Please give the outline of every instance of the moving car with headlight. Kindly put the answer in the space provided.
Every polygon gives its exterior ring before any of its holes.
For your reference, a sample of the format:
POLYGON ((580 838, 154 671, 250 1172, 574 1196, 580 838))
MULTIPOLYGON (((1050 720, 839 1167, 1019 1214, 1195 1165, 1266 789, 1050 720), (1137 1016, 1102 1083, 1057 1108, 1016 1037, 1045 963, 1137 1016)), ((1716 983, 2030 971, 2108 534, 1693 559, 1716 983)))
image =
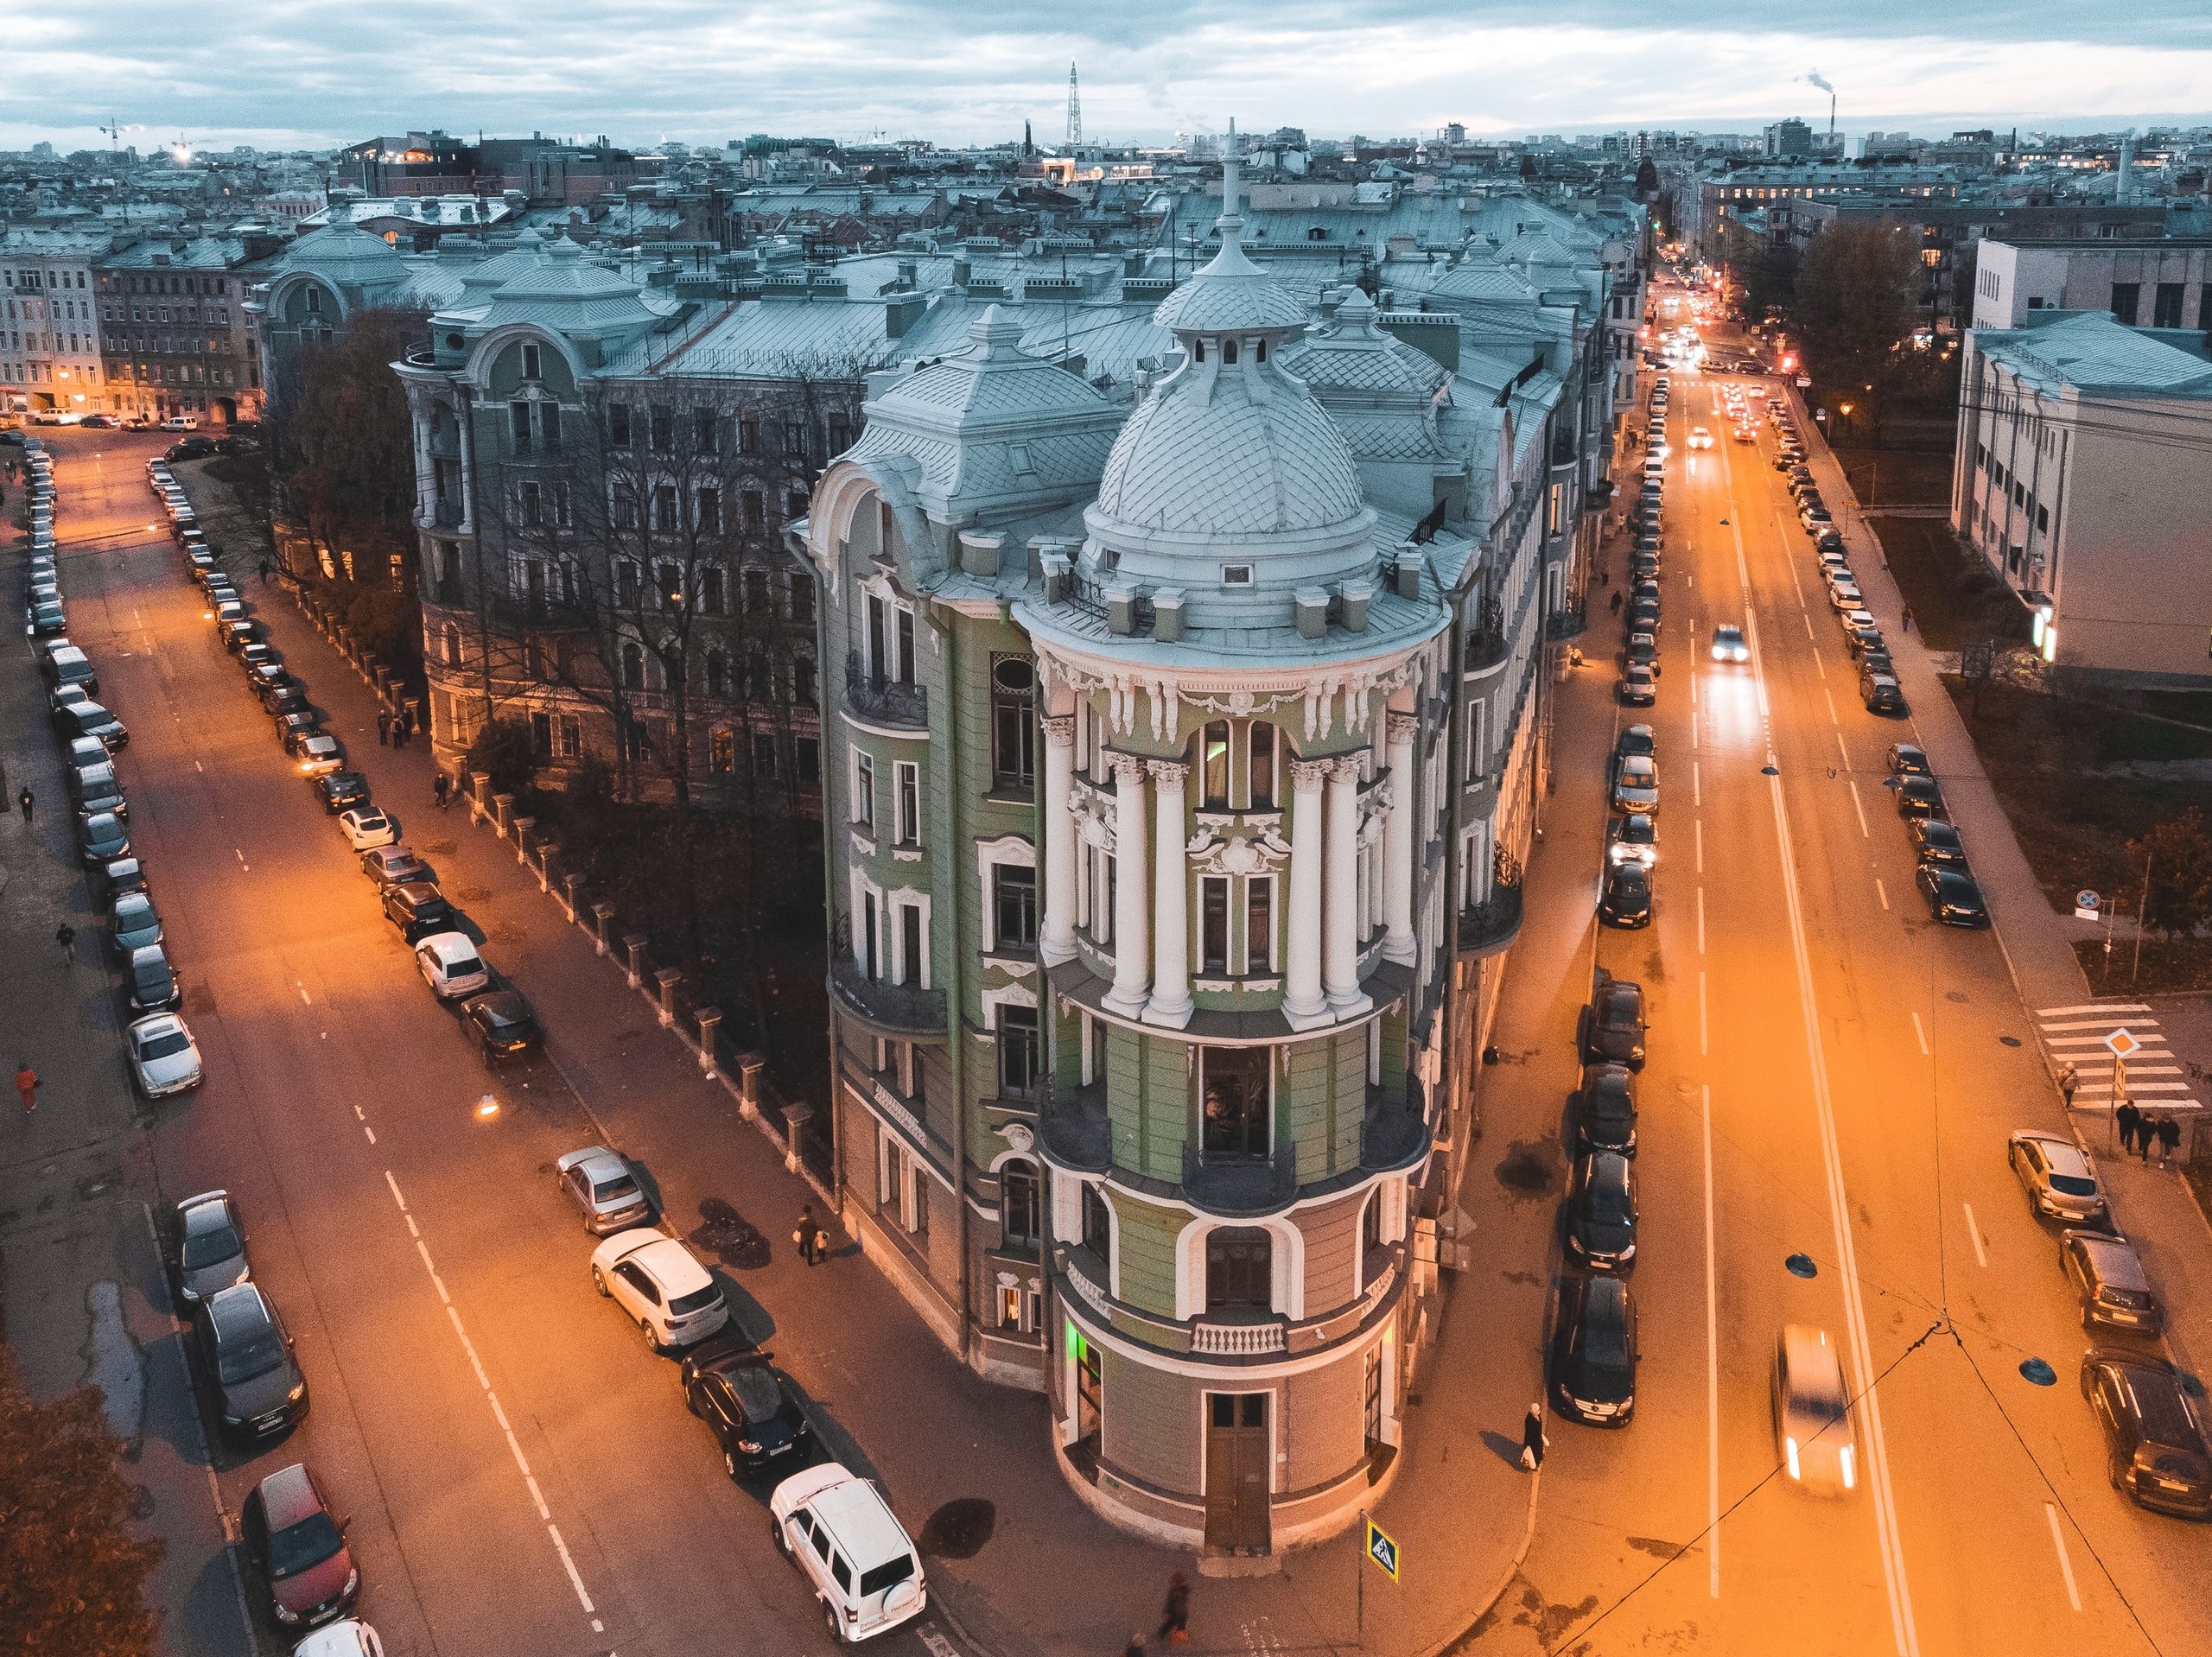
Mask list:
POLYGON ((128 1049, 134 1082, 142 1095, 149 1099, 169 1096, 198 1087, 204 1078, 200 1053, 187 1025, 174 1013, 162 1012, 136 1019, 128 1028, 128 1049))
POLYGON ((314 778, 334 772, 344 768, 345 759, 343 751, 337 739, 327 734, 318 734, 307 739, 300 744, 297 768, 304 775, 314 778))
POLYGON ((1847 1389, 1835 1343, 1825 1330, 1791 1324, 1783 1327, 1777 1340, 1772 1387, 1772 1407, 1778 1448, 1788 1478, 1800 1487, 1817 1494, 1840 1495, 1856 1489, 1857 1470, 1847 1389))
POLYGON ((1742 629, 1735 625, 1722 625, 1715 627, 1711 645, 1711 658, 1717 662, 1740 663, 1748 662, 1750 658, 1749 647, 1742 629))
POLYGON ((925 1608, 927 1595, 919 1554, 874 1485, 835 1463, 824 1463, 797 1473, 779 1485, 770 1500, 772 1530, 778 1549, 804 1573, 815 1590, 833 1641, 856 1642, 912 1620, 925 1608))
POLYGON ((265 1477, 247 1497, 240 1513, 240 1527, 249 1559, 267 1584, 272 1613, 280 1628, 306 1630, 346 1615, 357 1602, 360 1578, 345 1540, 346 1521, 334 1515, 304 1463, 297 1463, 265 1477))
POLYGON ((1656 814, 1640 811, 1611 819, 1608 837, 1607 857, 1610 865, 1636 864, 1649 870, 1656 861, 1656 814))
POLYGON ((188 1306, 249 1279, 251 1272, 243 1228, 237 1209, 226 1190, 217 1190, 182 1200, 175 1206, 178 1242, 177 1279, 180 1297, 188 1306))
POLYGON ((1709 429, 1702 425, 1694 426, 1688 440, 1689 448, 1693 449, 1709 449, 1713 447, 1714 440, 1709 429))
POLYGON ((613 1298, 639 1326, 653 1351, 692 1344, 721 1330, 728 1322, 729 1310, 718 1286, 681 1241, 655 1229, 639 1228, 611 1235, 597 1246, 591 1257, 591 1279, 601 1295, 613 1298))

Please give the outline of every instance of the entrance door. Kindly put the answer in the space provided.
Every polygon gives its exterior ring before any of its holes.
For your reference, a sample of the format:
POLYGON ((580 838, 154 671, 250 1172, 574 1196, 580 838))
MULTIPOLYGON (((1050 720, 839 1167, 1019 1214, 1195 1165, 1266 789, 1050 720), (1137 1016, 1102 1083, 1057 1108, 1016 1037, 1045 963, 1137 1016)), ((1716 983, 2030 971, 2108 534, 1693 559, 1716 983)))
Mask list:
POLYGON ((1208 1394, 1206 1447, 1206 1546, 1211 1549, 1254 1553, 1266 1552, 1270 1546, 1269 1482, 1271 1447, 1268 1413, 1270 1394, 1264 1393, 1208 1394))

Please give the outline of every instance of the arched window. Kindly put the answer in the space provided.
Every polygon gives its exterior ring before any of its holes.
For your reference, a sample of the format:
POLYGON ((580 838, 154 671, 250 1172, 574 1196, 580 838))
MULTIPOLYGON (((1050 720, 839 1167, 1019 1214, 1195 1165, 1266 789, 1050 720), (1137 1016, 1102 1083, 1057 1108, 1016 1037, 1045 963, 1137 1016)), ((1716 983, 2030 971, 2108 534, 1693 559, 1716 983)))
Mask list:
POLYGON ((1196 362, 1202 363, 1205 360, 1205 341, 1201 338, 1193 342, 1193 358, 1196 362))
POLYGON ((1264 364, 1268 359, 1268 341, 1263 339, 1256 341, 1256 352, 1257 360, 1264 364))
POLYGON ((1211 1229, 1206 1235, 1206 1309, 1209 1313, 1272 1311, 1272 1235, 1267 1228, 1224 1227, 1211 1229))
POLYGON ((1005 1251, 1034 1256, 1039 1241, 1041 1205, 1039 1175, 1034 1163, 1017 1158, 1006 1163, 1001 1170, 1001 1246, 1005 1251))
POLYGON ((1238 362, 1238 344, 1234 339, 1224 342, 1223 348, 1223 363, 1227 365, 1233 365, 1238 362))
POLYGON ((1268 809, 1274 808, 1275 795, 1276 748, 1276 727, 1270 721, 1253 721, 1249 727, 1249 757, 1248 776, 1249 804, 1253 809, 1268 809))
POLYGON ((1207 808, 1225 809, 1229 803, 1230 740, 1230 727, 1227 720, 1209 722, 1203 730, 1201 756, 1203 801, 1207 808))

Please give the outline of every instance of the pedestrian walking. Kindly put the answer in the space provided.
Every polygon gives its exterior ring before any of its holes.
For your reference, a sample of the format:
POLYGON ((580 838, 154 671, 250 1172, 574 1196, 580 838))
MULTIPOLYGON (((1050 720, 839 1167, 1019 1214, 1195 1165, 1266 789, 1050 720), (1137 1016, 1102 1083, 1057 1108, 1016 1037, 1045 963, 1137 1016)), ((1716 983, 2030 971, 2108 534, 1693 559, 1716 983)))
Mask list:
POLYGON ((1913 630, 1914 621, 1913 611, 1910 606, 1905 606, 1902 613, 1902 622, 1903 631, 1909 633, 1913 630))
POLYGON ((1623 594, 1616 589, 1611 594, 1609 604, 1609 607, 1611 613, 1618 615, 1623 607, 1623 594))
POLYGON ((41 1079, 27 1063, 20 1061, 16 1077, 16 1085, 22 1098, 26 1114, 35 1110, 35 1092, 41 1079))
POLYGON ((1523 1470, 1534 1472, 1539 1469, 1548 1443, 1543 1430, 1543 1420, 1541 1403, 1531 1403, 1524 1419, 1523 1437, 1520 1463, 1523 1470))
POLYGON ((65 965, 73 967, 74 962, 73 944, 75 935, 73 929, 66 921, 58 925, 54 936, 62 954, 65 965))
POLYGON ((2177 1121, 2172 1115, 2164 1115, 2159 1119, 2156 1131, 2158 1146, 2158 1161, 2161 1168, 2168 1166, 2178 1147, 2181 1135, 2177 1121))
POLYGON ((2147 1113, 2139 1113, 2136 1137, 2138 1159, 2147 1165, 2157 1135, 2155 1119, 2147 1113))
POLYGON ((32 790, 27 784, 20 792, 18 801, 23 822, 28 825, 32 822, 35 797, 32 790))
POLYGON ((2065 1107, 2070 1108, 2078 1086, 2079 1077, 2075 1066, 2069 1062, 2063 1064, 2058 1078, 2058 1083, 2065 1107))
POLYGON ((271 578, 272 566, 268 558, 263 558, 258 563, 258 575, 262 584, 266 586, 271 578))
POLYGON ((2131 1152, 2134 1149, 2138 1134, 2142 1124, 2142 1114, 2132 1102, 2123 1101, 2114 1111, 2114 1120, 2123 1149, 2131 1152))
POLYGON ((810 1203, 804 1203, 798 1222, 793 1234, 793 1241, 798 1245, 803 1262, 810 1267, 819 1262, 823 1254, 821 1228, 812 1213, 810 1203))
POLYGON ((1163 1617, 1156 1637, 1165 1644, 1187 1643, 1191 1585, 1185 1572, 1177 1570, 1172 1576, 1165 1603, 1163 1617))
POLYGON ((399 717, 399 722, 404 746, 410 742, 416 731, 416 723, 412 707, 403 708, 399 717))
POLYGON ((450 781, 447 774, 441 770, 435 774, 433 790, 436 807, 442 811, 448 808, 450 788, 450 781))
POLYGON ((392 727, 392 716, 387 708, 379 708, 376 717, 376 724, 380 746, 390 746, 392 727))

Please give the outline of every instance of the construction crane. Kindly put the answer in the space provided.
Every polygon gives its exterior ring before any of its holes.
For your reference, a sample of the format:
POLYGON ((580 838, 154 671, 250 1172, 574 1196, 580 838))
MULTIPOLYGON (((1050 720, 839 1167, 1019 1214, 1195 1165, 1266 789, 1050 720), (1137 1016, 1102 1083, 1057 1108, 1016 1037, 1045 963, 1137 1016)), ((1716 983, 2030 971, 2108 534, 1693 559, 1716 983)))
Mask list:
POLYGON ((111 153, 119 151, 121 134, 146 130, 141 124, 120 124, 111 116, 110 122, 95 129, 110 136, 111 153))

